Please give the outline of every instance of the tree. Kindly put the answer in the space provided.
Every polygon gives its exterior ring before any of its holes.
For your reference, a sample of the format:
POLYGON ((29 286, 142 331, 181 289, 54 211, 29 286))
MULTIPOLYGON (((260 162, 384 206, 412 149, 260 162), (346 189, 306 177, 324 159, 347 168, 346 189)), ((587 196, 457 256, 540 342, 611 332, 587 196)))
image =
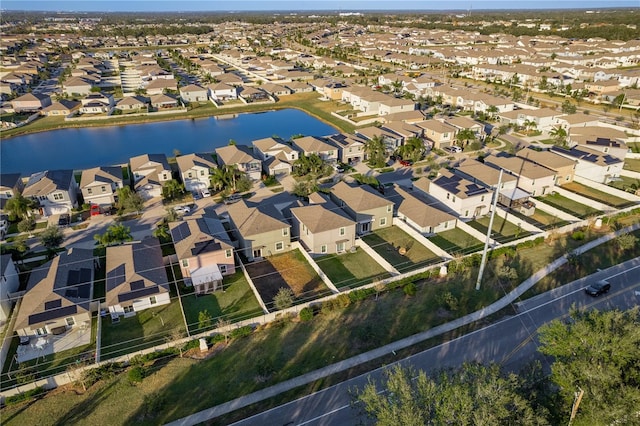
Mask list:
POLYGON ((311 175, 311 177, 315 178, 319 177, 324 174, 326 164, 318 154, 312 153, 308 155, 303 155, 293 162, 293 174, 297 176, 304 176, 311 175))
POLYGON ((106 246, 114 244, 119 244, 133 240, 131 233, 130 228, 122 224, 116 224, 108 227, 104 234, 95 234, 94 239, 102 246, 106 246))
POLYGON ((51 251, 55 250, 56 248, 60 247, 64 239, 61 229, 54 225, 51 225, 44 230, 39 236, 41 244, 46 248, 51 251))
POLYGON ((362 405, 362 410, 380 426, 438 425, 452 424, 463 425, 489 425, 508 424, 531 425, 545 423, 546 411, 533 409, 522 379, 515 375, 502 375, 497 365, 464 364, 458 371, 442 371, 429 378, 424 371, 415 372, 412 368, 403 368, 398 365, 385 371, 385 381, 379 386, 372 380, 361 390, 357 391, 356 398, 362 405))
POLYGON ((487 108, 487 112, 489 113, 491 118, 494 119, 496 115, 499 111, 498 107, 494 105, 492 105, 487 108))
POLYGON ((536 129, 537 128, 537 124, 535 121, 526 119, 523 124, 523 125, 526 131, 529 132, 531 128, 532 129, 536 129))
POLYGON ((415 137, 411 137, 406 140, 405 144, 399 147, 397 151, 399 156, 403 159, 408 160, 406 159, 416 162, 422 159, 426 151, 423 141, 419 138, 415 137))
POLYGON ((618 247, 621 251, 626 251, 636 247, 637 242, 637 238, 632 234, 629 233, 620 235, 616 238, 616 242, 618 247))
POLYGON ((185 188, 183 184, 174 179, 172 179, 164 183, 162 187, 162 195, 163 199, 170 201, 185 193, 185 188))
POLYGON ((551 367, 551 380, 558 387, 563 406, 559 408, 568 418, 574 399, 574 393, 582 389, 584 393, 574 423, 584 425, 607 424, 637 424, 640 402, 640 327, 640 308, 636 307, 627 311, 614 310, 602 312, 596 310, 582 311, 572 309, 570 315, 572 321, 566 322, 555 320, 539 328, 540 352, 555 359, 551 367))
POLYGON ((568 114, 572 114, 576 113, 577 109, 576 105, 574 105, 571 101, 567 100, 565 100, 562 104, 561 109, 563 113, 568 114))
POLYGON ((549 133, 554 139, 556 144, 561 146, 565 146, 566 144, 567 132, 563 127, 559 126, 558 127, 554 127, 549 133))
POLYGON ((198 317, 198 327, 200 331, 204 331, 206 329, 210 328, 212 325, 212 317, 210 313, 206 309, 204 310, 199 312, 198 317))
POLYGON ((17 227, 19 232, 22 233, 28 232, 34 229, 35 227, 35 220, 31 217, 26 217, 18 223, 17 227))
POLYGON ((30 198, 26 198, 19 193, 12 198, 11 198, 6 202, 5 209, 9 215, 12 220, 19 219, 23 219, 27 217, 32 209, 36 207, 36 202, 30 198))
POLYGON ((470 129, 463 129, 456 134, 456 140, 461 144, 459 145, 464 146, 468 144, 469 140, 475 141, 476 140, 476 136, 474 132, 470 129))
POLYGON ((377 135, 365 143, 365 151, 368 156, 368 162, 371 167, 377 168, 385 166, 386 156, 387 158, 386 148, 383 140, 381 136, 377 135))
POLYGON ((130 212, 137 212, 141 211, 144 207, 144 199, 138 194, 132 191, 130 187, 126 186, 117 190, 118 198, 116 205, 117 210, 119 215, 130 212))
POLYGON ((294 295, 293 291, 289 288, 281 287, 276 295, 273 300, 275 308, 278 310, 282 310, 291 307, 293 304, 294 299, 294 295))

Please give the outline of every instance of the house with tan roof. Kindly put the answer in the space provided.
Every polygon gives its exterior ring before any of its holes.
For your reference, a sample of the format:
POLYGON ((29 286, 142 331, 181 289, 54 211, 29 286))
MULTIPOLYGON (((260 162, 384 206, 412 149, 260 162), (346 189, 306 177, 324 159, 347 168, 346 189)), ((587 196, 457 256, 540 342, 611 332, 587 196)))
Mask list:
POLYGON ((356 232, 361 235, 386 227, 392 226, 393 210, 393 202, 381 196, 368 186, 351 186, 346 183, 341 181, 331 188, 330 197, 335 204, 345 210, 351 219, 357 222, 356 228, 356 232))
POLYGON ((223 101, 234 100, 238 98, 237 87, 224 83, 216 83, 208 86, 208 94, 209 98, 213 101, 223 101))
POLYGON ((80 184, 80 189, 85 203, 94 204, 101 206, 110 206, 116 202, 117 194, 117 190, 123 187, 123 177, 122 168, 118 166, 112 167, 99 167, 83 170, 81 175, 80 184))
POLYGON ((238 170, 247 174, 252 180, 259 180, 261 176, 262 165, 260 160, 249 146, 242 145, 229 145, 215 149, 218 166, 222 166, 226 165, 229 166, 233 165, 237 166, 238 170))
POLYGON ((446 123, 431 119, 416 123, 414 124, 423 130, 423 137, 428 139, 433 143, 432 148, 437 149, 441 149, 453 145, 458 129, 455 127, 446 123))
POLYGON ((447 170, 441 170, 438 176, 432 180, 422 177, 413 183, 413 187, 418 189, 438 200, 462 219, 472 219, 489 213, 493 191, 483 186, 466 179, 463 176, 455 174, 447 170))
POLYGON ((11 103, 12 107, 16 113, 33 112, 38 112, 51 105, 51 100, 50 96, 43 94, 31 93, 27 93, 12 100, 11 103))
POLYGON ((178 89, 177 81, 174 79, 155 79, 148 82, 144 87, 146 91, 147 95, 160 95, 164 93, 168 90, 177 91, 178 89))
POLYGON ((299 158, 300 152, 295 149, 290 145, 279 139, 270 137, 252 141, 253 150, 262 161, 263 171, 267 174, 273 176, 282 176, 290 174, 293 166, 293 162, 299 158))
POLYGON ((279 97, 280 96, 284 96, 289 95, 292 93, 290 89, 284 86, 278 84, 270 83, 265 83, 260 86, 260 89, 264 91, 270 95, 279 97))
POLYGON ((364 161, 366 158, 365 150, 366 140, 356 134, 337 133, 326 137, 326 141, 338 148, 338 160, 343 163, 348 164, 356 163, 360 161, 364 161))
POLYGON ((178 107, 178 100, 173 97, 166 94, 159 93, 150 97, 150 105, 157 110, 172 108, 178 107))
POLYGON ((313 86, 305 82, 301 81, 294 81, 283 84, 290 89, 292 93, 304 93, 311 92, 314 90, 313 86))
POLYGON ((135 111, 146 110, 147 106, 147 100, 140 96, 127 96, 122 99, 115 104, 115 108, 124 111, 135 111))
POLYGON ((559 186, 572 182, 573 182, 576 166, 576 161, 567 158, 563 156, 548 150, 537 150, 530 148, 525 148, 517 152, 516 151, 516 156, 545 167, 556 172, 556 180, 555 184, 559 186))
POLYGON ((559 117, 564 115, 563 113, 547 108, 542 108, 540 109, 523 109, 517 110, 517 124, 520 126, 524 126, 527 121, 535 123, 535 130, 550 131, 554 126, 558 118, 559 117))
POLYGON ((563 127, 563 128, 574 129, 577 131, 578 128, 590 127, 597 127, 599 124, 599 120, 598 116, 591 115, 585 114, 581 112, 581 113, 570 114, 561 116, 556 118, 556 124, 563 127))
POLYGON ((572 160, 577 161, 575 171, 575 175, 592 181, 606 184, 619 178, 621 172, 624 164, 624 160, 614 156, 586 146, 579 145, 569 149, 567 149, 555 146, 551 148, 553 152, 572 160))
POLYGON ((229 205, 227 211, 232 234, 237 242, 237 251, 249 261, 259 260, 264 257, 284 252, 291 250, 291 227, 282 214, 275 206, 267 201, 256 204, 241 200, 239 202, 229 205))
POLYGON ((183 102, 187 103, 196 102, 204 102, 208 101, 208 90, 200 86, 193 84, 191 84, 180 88, 179 89, 180 96, 183 102))
POLYGON ((508 173, 518 178, 517 183, 517 187, 529 193, 534 197, 548 194, 552 191, 556 181, 556 172, 543 166, 537 164, 523 159, 523 158, 512 156, 497 156, 491 155, 484 158, 484 162, 499 169, 501 168, 508 173))
POLYGON ((362 137, 368 141, 377 137, 382 139, 387 153, 391 154, 405 142, 405 137, 382 127, 371 126, 369 127, 355 129, 356 134, 362 137))
POLYGON ((422 234, 431 235, 455 228, 457 222, 457 218, 449 213, 430 205, 398 186, 394 188, 395 194, 392 193, 391 198, 395 201, 398 218, 403 221, 422 234))
POLYGON ((147 237, 140 242, 106 247, 106 305, 111 315, 115 319, 122 315, 126 317, 133 316, 140 311, 170 303, 170 296, 168 279, 162 257, 162 251, 158 239, 154 237, 147 237))
POLYGON ((64 82, 62 86, 62 92, 70 96, 74 96, 77 95, 81 96, 90 94, 91 90, 95 83, 85 77, 71 77, 64 82))
POLYGON ((149 199, 161 196, 163 184, 172 179, 172 173, 165 154, 143 154, 129 159, 130 176, 133 178, 134 190, 145 199, 149 199))
POLYGON ((210 178, 213 170, 218 167, 211 154, 196 153, 181 155, 176 157, 176 161, 182 182, 183 182, 187 191, 200 191, 205 190, 211 186, 210 178))
POLYGON ((31 175, 28 180, 23 191, 23 196, 34 200, 39 204, 40 214, 46 217, 56 214, 69 213, 74 208, 78 206, 77 193, 77 185, 72 170, 46 170, 48 171, 38 172, 31 175))
POLYGON ((314 136, 304 136, 306 137, 296 138, 292 140, 293 146, 305 155, 316 154, 325 161, 330 162, 335 162, 338 158, 338 149, 334 145, 330 144, 324 140, 314 136))
POLYGON ((232 243, 219 218, 205 214, 198 218, 191 218, 178 222, 171 222, 169 226, 177 257, 184 279, 185 285, 194 287, 195 295, 206 294, 222 289, 223 276, 235 274, 234 249, 232 243))
POLYGON ((326 200, 321 203, 291 208, 292 233, 311 255, 321 255, 339 253, 343 253, 351 249, 355 245, 356 229, 356 223, 345 212, 330 201, 326 200))
POLYGON ((50 261, 39 267, 32 270, 17 315, 14 329, 19 336, 31 337, 63 334, 72 328, 91 325, 91 310, 90 303, 93 298, 94 264, 93 250, 73 248, 60 253, 50 261))
POLYGON ((42 109, 41 114, 45 116, 64 116, 66 117, 79 110, 81 103, 78 101, 71 101, 62 99, 62 100, 53 102, 48 106, 42 109))

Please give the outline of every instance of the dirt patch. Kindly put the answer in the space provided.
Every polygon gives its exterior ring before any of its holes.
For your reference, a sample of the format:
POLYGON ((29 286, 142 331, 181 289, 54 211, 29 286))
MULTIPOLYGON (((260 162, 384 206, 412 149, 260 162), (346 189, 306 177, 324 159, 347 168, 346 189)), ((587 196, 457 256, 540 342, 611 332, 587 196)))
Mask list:
POLYGON ((287 288, 291 289, 298 300, 307 300, 315 296, 328 290, 320 278, 302 256, 299 252, 295 251, 270 257, 246 266, 247 271, 255 285, 262 299, 269 308, 275 296, 281 288, 287 288))

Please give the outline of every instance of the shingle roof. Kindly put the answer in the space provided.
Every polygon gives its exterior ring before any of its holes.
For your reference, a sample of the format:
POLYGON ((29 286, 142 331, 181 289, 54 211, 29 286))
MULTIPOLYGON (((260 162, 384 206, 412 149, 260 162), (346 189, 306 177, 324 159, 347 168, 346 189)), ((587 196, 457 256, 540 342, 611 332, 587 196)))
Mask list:
POLYGON ((350 186, 344 182, 339 182, 331 188, 333 194, 352 209, 357 212, 365 211, 390 205, 393 202, 373 192, 373 190, 365 186, 360 186, 354 187, 350 186))
MULTIPOLYGON (((480 182, 488 186, 494 187, 498 184, 500 170, 472 159, 467 159, 455 168, 460 172, 471 177, 480 182)), ((505 183, 517 181, 517 177, 504 173, 503 172, 502 183, 505 183)))
POLYGON ((228 213, 236 227, 238 232, 245 238, 252 236, 258 235, 276 230, 290 227, 276 208, 268 204, 262 203, 256 206, 249 206, 243 199, 239 202, 228 206, 228 213))
POLYGON ((455 216, 427 204, 397 186, 394 190, 400 196, 400 200, 398 202, 398 212, 401 213, 413 221, 413 222, 422 227, 435 227, 444 222, 455 220, 455 216))
POLYGON ((80 186, 82 188, 95 182, 99 182, 111 184, 111 183, 122 182, 123 176, 121 167, 115 166, 113 167, 99 167, 83 170, 81 177, 80 186))
POLYGON ((33 197, 43 195, 47 195, 56 190, 67 190, 70 188, 73 178, 73 170, 50 170, 48 171, 35 173, 31 175, 22 194, 26 197, 33 197))
POLYGON ((350 219, 336 206, 332 203, 324 203, 322 204, 315 204, 307 206, 292 208, 291 213, 313 233, 317 233, 349 226, 356 224, 350 219))
POLYGON ((190 258, 205 253, 229 249, 233 248, 229 241, 229 237, 218 219, 203 216, 203 217, 170 223, 170 230, 178 259, 190 258))
POLYGON ((523 176, 532 179, 542 178, 555 175, 555 171, 518 157, 506 157, 490 155, 484 159, 486 164, 490 164, 503 169, 517 176, 523 176))
POLYGON ((188 170, 196 166, 211 169, 218 167, 213 160, 212 154, 194 153, 190 154, 182 155, 176 157, 176 161, 181 172, 188 170))
POLYGON ((461 176, 454 174, 447 170, 442 170, 439 176, 434 179, 431 184, 436 185, 453 194, 460 198, 467 198, 490 193, 490 191, 486 188, 468 180, 461 176))
POLYGON ((575 161, 550 151, 539 151, 528 148, 524 148, 516 153, 517 156, 538 164, 549 168, 553 170, 564 167, 569 167, 574 165, 575 161))

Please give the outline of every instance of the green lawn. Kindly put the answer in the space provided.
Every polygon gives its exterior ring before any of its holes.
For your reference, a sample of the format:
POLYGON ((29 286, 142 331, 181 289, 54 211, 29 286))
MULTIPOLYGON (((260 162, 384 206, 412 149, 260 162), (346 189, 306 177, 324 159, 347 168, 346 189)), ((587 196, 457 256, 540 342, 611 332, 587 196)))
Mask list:
POLYGON ((617 208, 623 208, 634 204, 633 202, 599 190, 587 186, 576 182, 570 182, 562 186, 562 188, 576 193, 583 196, 617 208))
POLYGON ((371 258, 363 249, 359 248, 353 253, 336 254, 323 256, 315 259, 317 264, 333 283, 338 288, 353 288, 371 283, 372 281, 388 277, 389 273, 371 258))
MULTIPOLYGON (((503 243, 527 236, 529 232, 524 230, 520 227, 513 223, 496 215, 494 218, 492 230, 492 237, 495 241, 503 243)), ((489 226, 490 218, 489 216, 485 216, 469 222, 468 225, 486 235, 489 226)))
POLYGON ((562 220, 555 216, 540 209, 535 209, 534 214, 530 216, 526 216, 518 212, 514 211, 509 211, 510 214, 543 230, 545 230, 556 227, 560 227, 565 225, 570 222, 562 220))
POLYGON ((623 168, 627 170, 638 172, 640 172, 640 159, 633 159, 627 158, 629 159, 625 159, 623 168))
POLYGON ((175 334, 185 331, 185 326, 180 305, 175 299, 170 304, 144 310, 129 318, 120 317, 119 323, 112 323, 109 316, 102 319, 101 359, 108 359, 160 344, 173 339, 175 334))
POLYGON ((545 203, 577 217, 582 219, 600 214, 602 214, 602 212, 589 206, 576 202, 568 198, 556 193, 557 194, 551 194, 536 198, 545 203))
POLYGON ((441 248, 451 254, 467 254, 482 249, 484 243, 458 228, 454 228, 429 237, 427 238, 441 248))
POLYGON ((613 187, 624 191, 631 190, 635 191, 640 189, 640 179, 637 179, 625 176, 620 176, 617 180, 609 183, 608 185, 613 187))
POLYGON ((401 273, 439 262, 441 259, 436 255, 399 228, 393 226, 391 227, 383 228, 363 237, 363 240, 401 273), (401 248, 406 251, 404 255, 400 254, 401 248))
POLYGON ((220 290, 208 295, 197 296, 194 294, 185 295, 181 298, 190 333, 193 334, 198 333, 199 323, 198 316, 201 311, 207 310, 213 319, 214 326, 218 318, 222 318, 233 322, 261 315, 263 312, 259 303, 242 272, 238 267, 238 272, 224 278, 223 283, 224 291, 220 290))

